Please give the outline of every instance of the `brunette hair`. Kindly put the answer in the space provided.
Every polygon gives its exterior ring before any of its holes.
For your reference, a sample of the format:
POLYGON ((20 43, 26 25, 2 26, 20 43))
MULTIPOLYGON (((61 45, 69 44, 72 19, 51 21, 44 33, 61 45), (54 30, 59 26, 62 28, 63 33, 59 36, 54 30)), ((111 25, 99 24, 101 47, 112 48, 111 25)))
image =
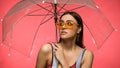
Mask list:
MULTIPOLYGON (((84 44, 83 43, 83 22, 81 17, 78 13, 71 11, 67 11, 61 15, 60 20, 64 15, 69 14, 74 17, 81 28, 81 30, 77 35, 76 39, 75 44, 83 48, 85 48, 84 44)), ((60 40, 61 40, 61 39, 60 38, 60 40)))

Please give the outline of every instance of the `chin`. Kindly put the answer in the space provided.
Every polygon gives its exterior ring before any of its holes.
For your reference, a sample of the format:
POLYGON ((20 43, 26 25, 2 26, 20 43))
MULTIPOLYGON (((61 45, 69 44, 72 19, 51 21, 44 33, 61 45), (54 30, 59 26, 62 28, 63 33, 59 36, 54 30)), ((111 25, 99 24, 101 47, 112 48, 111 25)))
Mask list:
POLYGON ((65 40, 66 39, 70 39, 72 37, 64 36, 66 35, 60 37, 60 38, 65 40))
POLYGON ((63 39, 67 39, 69 37, 65 36, 61 36, 60 38, 63 39))

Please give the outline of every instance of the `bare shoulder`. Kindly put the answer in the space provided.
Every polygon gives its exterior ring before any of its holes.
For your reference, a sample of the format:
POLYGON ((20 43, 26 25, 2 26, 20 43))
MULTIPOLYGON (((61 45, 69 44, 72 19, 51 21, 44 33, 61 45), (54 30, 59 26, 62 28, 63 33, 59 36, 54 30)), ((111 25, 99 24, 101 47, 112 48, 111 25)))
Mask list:
POLYGON ((86 49, 83 56, 82 64, 81 68, 92 68, 92 64, 94 56, 92 51, 86 49))
POLYGON ((92 62, 94 57, 93 52, 89 50, 86 49, 83 56, 83 62, 87 62, 85 61, 89 62, 88 61, 92 62))
POLYGON ((84 57, 91 57, 92 58, 94 56, 92 51, 86 49, 85 54, 84 52, 84 57))
POLYGON ((50 44, 46 44, 42 45, 42 47, 40 49, 37 57, 36 68, 45 68, 46 67, 46 63, 47 63, 49 59, 49 55, 51 54, 52 48, 50 44))
POLYGON ((42 45, 42 46, 39 51, 39 53, 47 54, 51 52, 52 51, 51 44, 46 44, 42 45))

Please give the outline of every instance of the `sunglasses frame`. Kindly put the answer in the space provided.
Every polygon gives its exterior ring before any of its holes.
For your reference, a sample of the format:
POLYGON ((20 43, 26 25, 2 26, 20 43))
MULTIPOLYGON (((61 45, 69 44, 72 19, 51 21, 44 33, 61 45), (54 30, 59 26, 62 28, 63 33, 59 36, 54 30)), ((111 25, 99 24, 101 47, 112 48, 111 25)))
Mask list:
POLYGON ((72 29, 74 25, 78 25, 76 26, 80 25, 71 20, 67 20, 65 23, 63 20, 60 20, 60 21, 56 23, 56 25, 58 29, 62 29, 64 25, 66 27, 64 28, 71 29, 72 29))

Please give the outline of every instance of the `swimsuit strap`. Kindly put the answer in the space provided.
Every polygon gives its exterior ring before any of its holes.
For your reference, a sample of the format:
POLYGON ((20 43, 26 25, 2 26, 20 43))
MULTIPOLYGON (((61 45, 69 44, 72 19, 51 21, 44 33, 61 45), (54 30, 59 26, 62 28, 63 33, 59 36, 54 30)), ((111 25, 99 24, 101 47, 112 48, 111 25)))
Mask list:
POLYGON ((82 50, 79 55, 76 63, 76 68, 80 68, 81 66, 82 60, 83 54, 84 56, 85 49, 82 49, 82 50))
POLYGON ((54 44, 52 42, 51 46, 52 44, 52 62, 53 60, 52 64, 52 68, 58 68, 58 62, 56 56, 55 57, 54 52, 55 48, 54 50, 54 44))
MULTIPOLYGON (((54 50, 54 44, 52 42, 51 47, 52 45, 52 68, 58 68, 58 61, 55 55, 54 56, 54 52, 55 48, 54 50)), ((85 49, 81 49, 83 50, 81 51, 76 62, 76 68, 80 68, 82 60, 83 55, 85 51, 85 49)))

